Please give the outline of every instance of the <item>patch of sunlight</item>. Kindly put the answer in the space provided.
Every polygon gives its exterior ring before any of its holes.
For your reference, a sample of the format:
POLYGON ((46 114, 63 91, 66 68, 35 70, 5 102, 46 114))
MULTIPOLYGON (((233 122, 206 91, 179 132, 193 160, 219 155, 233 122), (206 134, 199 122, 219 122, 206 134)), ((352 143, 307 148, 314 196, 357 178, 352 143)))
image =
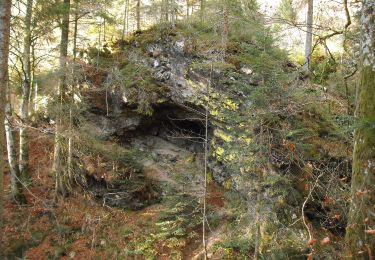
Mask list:
POLYGON ((225 151, 224 148, 220 147, 217 147, 216 151, 215 152, 218 157, 222 157, 225 151))
POLYGON ((234 160, 235 158, 235 154, 232 153, 230 154, 225 157, 225 161, 228 161, 229 162, 234 160))
POLYGON ((213 116, 218 116, 219 115, 219 111, 215 109, 215 110, 210 111, 210 114, 213 116))
POLYGON ((226 142, 232 142, 233 140, 232 136, 229 135, 222 131, 222 130, 217 129, 214 131, 214 135, 219 138, 226 142))
POLYGON ((239 109, 239 105, 231 100, 229 99, 224 102, 224 107, 230 110, 237 110, 239 109))
POLYGON ((46 111, 48 105, 51 100, 49 97, 45 96, 38 96, 35 100, 35 109, 36 111, 40 111, 42 110, 46 111))

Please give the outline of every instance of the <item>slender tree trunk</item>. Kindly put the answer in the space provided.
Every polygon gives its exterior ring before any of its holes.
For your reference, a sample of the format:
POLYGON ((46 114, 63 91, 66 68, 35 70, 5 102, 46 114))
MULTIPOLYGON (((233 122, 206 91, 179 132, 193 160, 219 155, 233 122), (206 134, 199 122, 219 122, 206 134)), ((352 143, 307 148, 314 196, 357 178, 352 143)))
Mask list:
POLYGON ((130 34, 129 33, 129 17, 130 5, 129 0, 126 0, 127 9, 126 18, 126 35, 130 34))
POLYGON ((28 100, 29 107, 29 111, 28 109, 29 115, 29 119, 34 112, 34 94, 33 96, 35 85, 35 45, 33 42, 30 47, 31 47, 30 62, 31 77, 31 81, 29 95, 29 102, 28 100))
POLYGON ((14 131, 12 124, 12 117, 13 119, 12 111, 10 93, 9 85, 7 88, 6 100, 5 115, 5 126, 6 138, 8 161, 10 172, 11 191, 11 195, 13 199, 16 203, 23 204, 26 202, 25 196, 23 194, 23 187, 21 182, 21 178, 18 164, 17 160, 17 156, 15 148, 14 131))
POLYGON ((304 70, 306 71, 310 71, 311 67, 312 46, 313 32, 313 12, 314 14, 313 5, 313 0, 308 0, 307 20, 306 22, 307 28, 306 36, 305 49, 305 59, 304 70))
POLYGON ((35 56, 35 46, 34 42, 31 46, 31 85, 29 93, 29 111, 28 115, 30 119, 30 117, 34 112, 35 105, 34 94, 33 95, 35 88, 36 83, 35 76, 35 68, 36 66, 35 61, 36 61, 35 56))
POLYGON ((140 11, 141 7, 141 0, 137 0, 136 11, 136 19, 137 27, 137 31, 140 31, 141 29, 141 9, 140 11))
POLYGON ((203 201, 203 205, 202 228, 202 242, 204 253, 204 260, 208 259, 207 252, 207 246, 206 227, 207 215, 206 217, 207 209, 207 186, 208 170, 209 150, 209 146, 208 148, 209 143, 208 134, 209 120, 209 116, 210 94, 210 90, 212 82, 212 64, 211 67, 210 76, 210 80, 209 82, 206 86, 206 94, 207 100, 205 106, 205 128, 204 151, 204 182, 203 189, 204 187, 203 201))
POLYGON ((103 19, 103 40, 104 46, 106 43, 106 21, 104 17, 103 19))
POLYGON ((55 187, 56 195, 67 196, 67 191, 66 178, 64 178, 64 172, 62 162, 62 143, 64 139, 62 135, 63 127, 63 105, 67 84, 66 72, 67 66, 68 47, 69 33, 69 24, 70 4, 70 0, 64 0, 65 12, 62 17, 61 30, 60 55, 60 79, 58 92, 59 104, 59 109, 56 122, 56 126, 54 154, 53 171, 55 175, 55 181, 56 179, 55 187))
POLYGON ((123 27, 122 36, 122 40, 124 40, 125 36, 126 36, 128 31, 127 32, 128 22, 128 14, 129 4, 129 0, 127 0, 125 1, 124 10, 124 16, 123 27))
POLYGON ((71 91, 69 101, 70 99, 69 112, 69 127, 68 146, 67 167, 68 178, 71 183, 73 180, 73 111, 75 90, 77 85, 76 82, 77 82, 76 77, 74 70, 77 54, 77 46, 78 24, 79 19, 78 15, 78 11, 79 5, 77 0, 75 3, 76 4, 75 9, 74 27, 73 42, 73 57, 74 65, 72 71, 73 76, 74 80, 73 84, 71 86, 71 91))
POLYGON ((37 106, 38 90, 38 82, 36 81, 33 83, 35 84, 34 87, 34 106, 33 110, 35 111, 37 110, 37 106))
POLYGON ((205 5, 205 0, 200 0, 200 17, 202 23, 204 21, 205 5))
POLYGON ((74 60, 76 60, 77 54, 77 43, 78 29, 78 25, 79 17, 78 10, 79 6, 78 2, 76 2, 74 18, 74 26, 73 43, 73 56, 74 60))
POLYGON ((229 4, 228 0, 224 0, 223 5, 223 12, 222 31, 222 45, 223 57, 225 57, 227 49, 228 40, 229 34, 229 4))
POLYGON ((375 97, 375 13, 375 2, 372 0, 363 0, 361 23, 362 35, 361 50, 362 56, 359 88, 357 91, 357 101, 356 116, 363 124, 355 131, 355 140, 353 160, 353 165, 351 195, 351 204, 348 221, 346 237, 347 246, 350 253, 354 259, 373 259, 375 256, 375 235, 370 232, 375 232, 375 219, 374 215, 375 197, 375 97), (360 254, 361 251, 366 253, 360 254))
POLYGON ((170 9, 169 7, 170 11, 170 19, 173 26, 175 25, 176 18, 176 14, 175 3, 173 0, 170 0, 170 9))
POLYGON ((169 22, 169 12, 170 14, 169 8, 170 10, 169 6, 170 8, 169 0, 163 0, 163 11, 165 22, 169 22))
POLYGON ((31 70, 30 66, 31 64, 30 60, 31 54, 31 24, 32 16, 33 0, 28 0, 27 5, 25 21, 25 33, 23 55, 23 76, 22 95, 20 113, 22 124, 20 127, 20 139, 19 143, 20 147, 19 164, 19 168, 21 176, 23 181, 29 179, 28 166, 29 157, 28 144, 29 144, 27 127, 29 115, 29 99, 31 83, 31 70))
POLYGON ((4 188, 3 184, 4 168, 3 152, 4 142, 4 127, 3 123, 5 118, 4 115, 5 96, 8 83, 8 64, 9 48, 10 26, 11 0, 1 0, 0 3, 0 125, 0 188, 0 230, 3 223, 3 198, 4 188))

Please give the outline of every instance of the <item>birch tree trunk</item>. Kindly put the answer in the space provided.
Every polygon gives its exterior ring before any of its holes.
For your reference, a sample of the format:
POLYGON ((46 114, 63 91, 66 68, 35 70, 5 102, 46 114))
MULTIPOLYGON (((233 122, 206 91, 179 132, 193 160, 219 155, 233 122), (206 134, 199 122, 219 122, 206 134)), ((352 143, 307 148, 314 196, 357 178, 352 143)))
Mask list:
POLYGON ((19 144, 20 148, 19 163, 19 168, 21 176, 23 181, 29 179, 28 166, 29 157, 28 140, 28 133, 26 125, 28 124, 29 110, 29 101, 31 82, 31 70, 30 66, 31 48, 31 24, 32 16, 33 0, 27 0, 27 6, 25 20, 25 33, 23 55, 23 76, 22 95, 20 111, 20 115, 22 123, 20 127, 20 139, 19 144))
POLYGON ((313 32, 313 12, 314 14, 313 5, 313 0, 308 0, 307 20, 306 22, 307 30, 306 34, 305 51, 305 57, 304 70, 306 71, 310 71, 311 67, 312 46, 313 32))
POLYGON ((56 196, 58 195, 67 196, 67 188, 66 181, 63 175, 64 175, 62 160, 62 143, 64 139, 62 135, 63 127, 63 106, 64 98, 67 86, 66 70, 67 70, 68 43, 69 39, 69 24, 70 4, 70 0, 64 0, 65 10, 62 18, 61 29, 60 54, 60 79, 58 92, 59 106, 57 118, 56 123, 56 128, 54 150, 54 154, 53 171, 55 175, 55 188, 56 196))
POLYGON ((375 231, 375 219, 374 214, 375 206, 375 4, 374 0, 363 0, 361 23, 362 36, 361 43, 361 64, 360 83, 358 87, 356 116, 363 124, 355 131, 355 139, 353 161, 351 196, 351 205, 349 213, 346 237, 347 245, 350 253, 354 259, 372 259, 375 255, 375 235, 370 233, 375 231))
POLYGON ((8 85, 6 93, 5 121, 4 122, 5 126, 6 138, 8 161, 10 172, 11 191, 11 195, 13 199, 16 203, 23 204, 27 202, 23 193, 23 188, 21 182, 21 178, 19 168, 17 161, 17 154, 15 149, 14 130, 12 123, 12 117, 13 119, 12 111, 10 93, 9 87, 8 85))
POLYGON ((9 47, 10 25, 11 0, 0 0, 0 125, 0 188, 0 230, 3 222, 3 193, 4 188, 3 184, 4 168, 3 154, 4 140, 4 127, 3 123, 5 118, 4 117, 4 110, 6 90, 8 83, 8 65, 9 47))

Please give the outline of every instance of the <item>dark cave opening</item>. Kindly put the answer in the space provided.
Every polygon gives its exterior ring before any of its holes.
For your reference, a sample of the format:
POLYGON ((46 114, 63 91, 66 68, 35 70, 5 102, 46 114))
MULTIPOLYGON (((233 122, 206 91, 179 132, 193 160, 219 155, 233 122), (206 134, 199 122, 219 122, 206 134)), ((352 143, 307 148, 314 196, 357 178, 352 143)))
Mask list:
MULTIPOLYGON (((180 147, 195 151, 199 150, 203 150, 203 145, 205 137, 205 122, 204 111, 198 108, 193 108, 169 103, 160 105, 154 107, 154 111, 152 116, 147 116, 143 117, 138 127, 130 133, 129 132, 123 137, 125 142, 128 143, 135 138, 139 138, 143 136, 150 136, 159 137, 180 147)), ((211 132, 210 126, 208 131, 211 132)))

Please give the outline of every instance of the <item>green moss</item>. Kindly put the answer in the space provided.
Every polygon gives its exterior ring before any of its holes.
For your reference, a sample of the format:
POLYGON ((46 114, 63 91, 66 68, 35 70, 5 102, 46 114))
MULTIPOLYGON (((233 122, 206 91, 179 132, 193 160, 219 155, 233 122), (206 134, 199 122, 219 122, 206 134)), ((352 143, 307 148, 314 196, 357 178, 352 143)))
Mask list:
POLYGON ((375 126, 375 73, 371 66, 368 66, 363 68, 359 90, 357 115, 360 120, 367 122, 357 129, 355 135, 355 142, 353 164, 352 187, 351 193, 352 199, 348 223, 346 238, 349 248, 354 255, 356 259, 365 259, 365 256, 359 256, 355 253, 361 250, 366 251, 367 246, 370 248, 375 248, 375 239, 366 234, 365 230, 369 227, 375 226, 375 219, 371 214, 371 210, 375 204, 375 126))

